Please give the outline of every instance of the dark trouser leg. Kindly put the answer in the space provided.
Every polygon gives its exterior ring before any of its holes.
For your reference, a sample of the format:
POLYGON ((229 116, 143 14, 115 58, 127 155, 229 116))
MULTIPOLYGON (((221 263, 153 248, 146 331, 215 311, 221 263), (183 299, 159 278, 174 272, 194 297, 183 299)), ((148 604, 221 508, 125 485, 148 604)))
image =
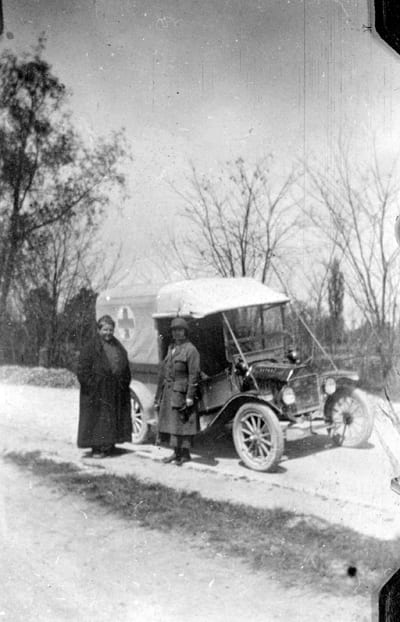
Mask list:
POLYGON ((176 448, 180 449, 178 450, 186 449, 190 450, 191 446, 192 448, 192 443, 193 437, 189 435, 172 435, 171 433, 170 440, 170 446, 176 448))
POLYGON ((185 463, 185 461, 190 461, 191 457, 190 450, 192 446, 193 437, 191 436, 184 436, 182 438, 181 453, 182 459, 185 463))
POLYGON ((178 457, 175 464, 180 465, 184 462, 191 460, 190 450, 192 443, 192 436, 186 435, 171 435, 171 446, 175 447, 178 457))
POLYGON ((163 459, 164 464, 165 463, 170 463, 180 459, 180 447, 177 445, 176 440, 177 436, 169 435, 169 443, 170 447, 174 450, 172 454, 169 456, 163 459))
POLYGON ((176 435, 171 434, 170 437, 170 447, 174 449, 175 454, 179 457, 181 453, 181 437, 176 435))

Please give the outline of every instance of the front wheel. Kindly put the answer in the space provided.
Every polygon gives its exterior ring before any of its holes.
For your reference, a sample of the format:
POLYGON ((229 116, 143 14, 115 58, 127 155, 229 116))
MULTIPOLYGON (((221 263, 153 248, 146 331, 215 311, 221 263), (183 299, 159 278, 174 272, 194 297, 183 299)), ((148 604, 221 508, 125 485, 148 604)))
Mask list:
POLYGON ((335 393, 328 398, 325 404, 324 413, 325 419, 328 426, 330 436, 335 444, 350 447, 360 447, 366 444, 372 432, 373 426, 373 414, 368 400, 364 392, 359 389, 351 387, 340 387, 335 393))
POLYGON ((135 392, 131 388, 130 392, 131 396, 131 406, 132 428, 132 443, 139 444, 145 442, 149 432, 149 425, 145 419, 144 414, 143 408, 141 403, 135 392))
POLYGON ((282 456, 284 447, 284 439, 282 430, 278 419, 273 411, 267 406, 255 403, 249 403, 241 407, 238 411, 234 419, 233 426, 233 439, 236 450, 245 465, 252 470, 267 472, 273 470, 279 462, 282 456))

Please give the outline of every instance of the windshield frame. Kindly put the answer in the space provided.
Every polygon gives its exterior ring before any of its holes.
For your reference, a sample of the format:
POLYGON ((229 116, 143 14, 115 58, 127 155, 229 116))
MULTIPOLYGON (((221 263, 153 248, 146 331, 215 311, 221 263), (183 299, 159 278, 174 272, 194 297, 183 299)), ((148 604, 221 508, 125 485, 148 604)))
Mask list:
MULTIPOLYGON (((255 305, 248 307, 241 307, 224 313, 231 329, 224 323, 224 331, 225 355, 228 361, 232 361, 239 356, 244 357, 262 354, 265 354, 265 358, 269 358, 269 354, 275 354, 279 351, 282 355, 287 345, 287 341, 290 336, 287 332, 285 326, 285 309, 288 303, 280 303, 272 306, 268 305, 255 305), (250 311, 248 310, 262 311, 260 318, 262 326, 265 323, 266 315, 271 312, 280 314, 274 318, 279 318, 279 326, 274 330, 260 332, 253 335, 246 334, 241 336, 235 324, 235 319, 232 317, 234 312, 241 311, 245 313, 250 311), (248 343, 252 341, 260 340, 259 347, 248 347, 248 343), (268 345, 267 338, 273 334, 275 335, 275 341, 273 345, 268 345), (242 352, 238 348, 234 340, 230 334, 230 329, 233 332, 242 352), (280 339, 276 339, 277 334, 281 335, 280 339)), ((240 328, 246 327, 246 324, 242 324, 240 328)))

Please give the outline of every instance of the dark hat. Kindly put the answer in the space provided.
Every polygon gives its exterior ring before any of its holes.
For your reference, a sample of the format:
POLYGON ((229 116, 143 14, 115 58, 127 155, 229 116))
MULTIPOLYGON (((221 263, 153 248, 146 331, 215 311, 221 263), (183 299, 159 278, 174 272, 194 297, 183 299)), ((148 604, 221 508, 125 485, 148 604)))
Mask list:
POLYGON ((172 319, 171 326, 171 330, 178 328, 179 329, 185 329, 187 333, 189 329, 188 323, 183 319, 184 318, 179 317, 172 319))

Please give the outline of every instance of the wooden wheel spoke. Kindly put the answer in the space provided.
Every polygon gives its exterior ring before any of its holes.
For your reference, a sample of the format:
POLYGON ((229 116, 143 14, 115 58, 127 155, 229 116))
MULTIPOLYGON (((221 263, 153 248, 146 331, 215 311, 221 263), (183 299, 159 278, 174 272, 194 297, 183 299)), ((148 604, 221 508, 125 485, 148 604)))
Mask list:
POLYGON ((252 428, 254 430, 258 429, 257 428, 257 418, 253 415, 252 414, 249 418, 251 422, 252 428))
POLYGON ((258 442, 254 444, 253 456, 257 459, 262 458, 262 454, 261 449, 258 442))
POLYGON ((243 421, 243 424, 246 426, 250 433, 254 433, 254 426, 247 419, 243 421))
POLYGON ((253 436, 254 435, 254 431, 252 429, 248 428, 247 429, 243 428, 242 429, 242 434, 244 434, 248 436, 249 438, 249 436, 253 436))
POLYGON ((264 424, 264 422, 261 418, 257 418, 256 423, 257 431, 260 432, 264 424))
POLYGON ((265 456, 268 456, 271 450, 271 445, 268 446, 268 444, 262 441, 259 442, 259 446, 264 452, 265 456))

